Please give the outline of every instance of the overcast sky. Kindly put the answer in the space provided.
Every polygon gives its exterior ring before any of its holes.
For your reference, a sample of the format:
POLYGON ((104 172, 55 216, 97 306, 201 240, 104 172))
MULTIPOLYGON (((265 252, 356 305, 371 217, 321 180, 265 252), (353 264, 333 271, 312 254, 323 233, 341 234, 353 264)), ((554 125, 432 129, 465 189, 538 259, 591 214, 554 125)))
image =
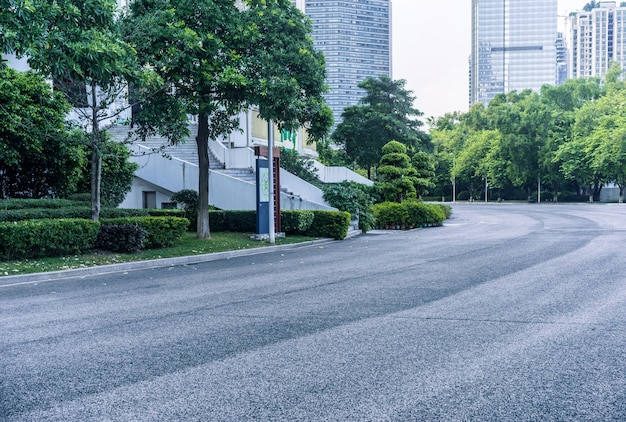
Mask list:
MULTIPOLYGON (((441 116, 447 112, 468 110, 468 60, 471 49, 470 43, 471 23, 471 0, 392 0, 393 26, 393 79, 406 79, 408 89, 412 90, 416 97, 415 107, 424 113, 424 117, 441 116)), ((569 12, 581 9, 589 1, 583 0, 558 0, 559 14, 565 16, 569 12)), ((565 18, 559 18, 562 24, 565 18)))

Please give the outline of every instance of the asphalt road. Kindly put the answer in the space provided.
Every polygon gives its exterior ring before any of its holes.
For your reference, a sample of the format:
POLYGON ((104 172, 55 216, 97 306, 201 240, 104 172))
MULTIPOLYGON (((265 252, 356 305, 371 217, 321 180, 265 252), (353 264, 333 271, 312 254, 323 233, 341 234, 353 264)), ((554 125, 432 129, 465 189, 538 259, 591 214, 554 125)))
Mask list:
POLYGON ((443 227, 402 232, 377 232, 341 241, 190 265, 38 282, 0 280, 0 421, 303 421, 626 421, 626 205, 509 205, 459 204, 443 227))

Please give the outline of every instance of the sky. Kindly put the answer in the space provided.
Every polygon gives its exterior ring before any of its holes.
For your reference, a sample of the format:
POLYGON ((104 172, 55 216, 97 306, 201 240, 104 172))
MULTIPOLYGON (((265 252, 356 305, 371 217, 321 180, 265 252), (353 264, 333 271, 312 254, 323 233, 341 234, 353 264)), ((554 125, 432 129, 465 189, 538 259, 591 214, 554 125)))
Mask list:
MULTIPOLYGON (((406 88, 412 91, 416 97, 414 106, 424 114, 424 118, 432 116, 437 117, 449 112, 458 111, 464 112, 468 110, 469 83, 468 74, 468 61, 471 50, 470 36, 471 32, 471 0, 392 0, 392 79, 406 79, 406 88)), ((566 16, 570 12, 582 9, 588 0, 558 0, 559 16, 566 16)), ((561 26, 565 21, 564 17, 559 17, 561 26)))

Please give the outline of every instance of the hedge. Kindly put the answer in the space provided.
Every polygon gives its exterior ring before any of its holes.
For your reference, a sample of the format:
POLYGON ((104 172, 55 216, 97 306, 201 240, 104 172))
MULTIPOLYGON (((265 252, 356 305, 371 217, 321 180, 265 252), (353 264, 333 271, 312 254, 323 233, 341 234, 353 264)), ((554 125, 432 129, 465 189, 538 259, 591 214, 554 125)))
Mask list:
POLYGON ((426 204, 422 202, 414 201, 406 201, 402 203, 385 202, 378 204, 372 205, 372 212, 376 220, 376 224, 378 228, 394 229, 410 229, 419 227, 438 226, 450 216, 452 210, 449 206, 438 204, 426 204))
MULTIPOLYGON (((33 219, 81 218, 87 219, 91 219, 91 209, 83 203, 79 203, 80 206, 71 206, 63 208, 30 208, 18 209, 16 208, 8 210, 0 209, 0 222, 9 221, 21 221, 33 219)), ((116 218, 146 216, 163 216, 184 217, 184 211, 176 209, 135 209, 113 208, 102 208, 100 214, 100 218, 116 218)))
POLYGON ((23 209, 46 208, 61 208, 79 206, 85 206, 85 202, 81 201, 62 199, 0 199, 0 210, 14 210, 23 209))
POLYGON ((256 211, 250 210, 237 211, 211 210, 209 212, 209 225, 211 231, 220 232, 224 231, 235 232, 254 233, 256 230, 256 211))
POLYGON ((303 210, 285 210, 281 212, 281 220, 282 230, 287 234, 304 234, 310 227, 314 219, 315 215, 313 211, 303 210))
POLYGON ((0 254, 5 260, 68 255, 83 253, 94 247, 100 226, 99 222, 83 219, 43 219, 14 222, 0 222, 0 254))
POLYGON ((186 232, 189 222, 187 219, 178 217, 127 217, 123 218, 102 219, 102 224, 116 224, 120 225, 131 224, 136 224, 145 230, 148 234, 144 247, 149 249, 170 246, 186 232))
POLYGON ((98 249, 123 253, 131 253, 140 251, 144 246, 148 233, 145 229, 136 224, 112 224, 106 223, 101 225, 96 241, 95 247, 98 249))
POLYGON ((305 235, 313 237, 329 237, 338 240, 342 240, 347 236, 349 229, 351 217, 350 213, 342 211, 321 211, 313 211, 314 217, 310 227, 305 231, 305 235))

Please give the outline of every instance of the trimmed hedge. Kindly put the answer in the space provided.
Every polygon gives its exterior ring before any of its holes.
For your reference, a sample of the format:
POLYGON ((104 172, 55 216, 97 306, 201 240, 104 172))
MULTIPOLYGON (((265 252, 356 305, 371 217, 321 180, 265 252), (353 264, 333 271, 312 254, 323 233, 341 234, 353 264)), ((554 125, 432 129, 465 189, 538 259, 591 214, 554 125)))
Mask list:
POLYGON ((342 240, 347 236, 349 229, 351 217, 350 212, 338 211, 318 211, 312 211, 314 215, 314 218, 309 228, 305 231, 305 235, 313 237, 330 237, 338 240, 342 240))
POLYGON ((426 204, 422 202, 412 201, 406 201, 402 203, 386 202, 373 205, 372 210, 378 228, 395 229, 410 229, 420 227, 438 226, 450 216, 452 210, 449 206, 438 204, 426 204))
POLYGON ((93 248, 100 228, 100 223, 91 220, 81 219, 43 219, 14 222, 0 222, 0 253, 4 260, 69 255, 83 253, 93 248))
POLYGON ((85 202, 81 201, 62 199, 0 199, 0 210, 13 210, 24 209, 47 208, 62 208, 78 206, 85 206, 85 202))
MULTIPOLYGON (((83 218, 86 219, 91 219, 91 209, 83 203, 77 203, 81 206, 71 206, 60 208, 56 208, 52 207, 48 208, 27 208, 19 209, 17 208, 4 210, 0 208, 0 222, 9 221, 21 221, 33 219, 83 218)), ((113 208, 101 208, 100 218, 117 218, 146 216, 161 216, 184 217, 184 210, 174 209, 135 209, 113 208)))
POLYGON ((209 212, 209 226, 211 231, 222 232, 220 231, 239 232, 244 232, 254 233, 256 230, 256 211, 251 210, 237 211, 211 210, 209 212))
POLYGON ((310 227, 314 219, 315 215, 313 211, 303 210, 285 210, 281 212, 281 218, 282 230, 287 234, 304 234, 310 227))
POLYGON ((95 247, 99 249, 115 252, 128 253, 138 252, 142 249, 148 236, 148 232, 137 224, 107 224, 101 225, 96 241, 95 247))
POLYGON ((124 218, 101 219, 103 224, 116 224, 120 225, 135 224, 144 229, 148 233, 144 247, 149 249, 170 246, 186 232, 189 222, 186 218, 174 217, 126 217, 124 218))

